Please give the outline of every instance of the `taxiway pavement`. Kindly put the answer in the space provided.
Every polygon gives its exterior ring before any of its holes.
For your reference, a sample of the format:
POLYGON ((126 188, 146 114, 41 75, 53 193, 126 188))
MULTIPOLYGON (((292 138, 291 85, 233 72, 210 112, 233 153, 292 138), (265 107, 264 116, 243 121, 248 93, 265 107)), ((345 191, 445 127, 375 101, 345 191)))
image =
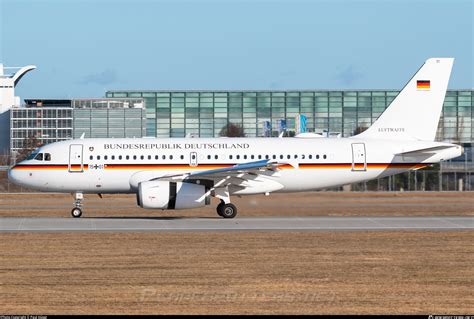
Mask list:
POLYGON ((192 232, 215 231, 328 231, 371 230, 379 231, 388 230, 474 230, 474 217, 430 216, 422 217, 260 217, 255 217, 228 219, 223 219, 218 217, 210 218, 140 217, 76 218, 54 218, 10 217, 0 218, 0 232, 93 232, 112 231, 116 232, 131 231, 156 232, 185 231, 192 232))

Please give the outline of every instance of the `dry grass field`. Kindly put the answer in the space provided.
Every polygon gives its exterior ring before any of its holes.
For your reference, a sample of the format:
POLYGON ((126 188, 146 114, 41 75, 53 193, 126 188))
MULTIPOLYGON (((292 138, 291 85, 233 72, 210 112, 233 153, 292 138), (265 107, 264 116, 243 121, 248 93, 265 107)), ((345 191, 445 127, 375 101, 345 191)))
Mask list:
MULTIPOLYGON (((368 192, 364 193, 350 192, 308 192, 306 193, 280 194, 246 196, 241 198, 233 197, 233 203, 237 205, 240 217, 261 216, 416 216, 436 215, 441 216, 474 215, 474 192, 368 192)), ((135 195, 103 195, 102 199, 95 195, 85 195, 84 208, 84 217, 106 217, 110 216, 139 217, 178 216, 191 217, 218 217, 215 211, 218 201, 214 199, 210 206, 191 210, 177 211, 147 210, 137 207, 135 195)), ((20 194, 0 194, 0 217, 13 216, 44 217, 70 217, 70 212, 72 208, 73 198, 71 194, 28 193, 20 194)))
MULTIPOLYGON (((0 313, 73 314, 357 314, 463 314, 474 312, 474 232, 467 231, 422 231, 252 232, 98 233, 90 232, 66 233, 0 233, 0 313)), ((274 194, 269 197, 251 196, 234 200, 240 209, 239 216, 381 216, 474 215, 474 197, 471 193, 316 193, 274 194)), ((0 217, 29 216, 70 218, 71 195, 43 194, 6 195, 0 194, 0 217)), ((86 196, 85 216, 179 216, 216 217, 214 206, 183 212, 150 211, 136 208, 133 196, 105 195, 103 199, 93 196, 86 196)))
POLYGON ((474 258, 473 233, 468 231, 452 232, 429 231, 416 232, 295 232, 187 233, 0 233, 0 313, 80 314, 350 314, 465 314, 474 312, 474 258))

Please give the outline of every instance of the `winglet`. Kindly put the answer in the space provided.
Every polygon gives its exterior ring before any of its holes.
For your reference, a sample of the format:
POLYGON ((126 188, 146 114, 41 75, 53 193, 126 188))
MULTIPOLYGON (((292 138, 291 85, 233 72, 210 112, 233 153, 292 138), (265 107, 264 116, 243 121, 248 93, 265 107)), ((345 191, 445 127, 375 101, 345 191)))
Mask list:
POLYGON ((84 133, 82 133, 81 137, 78 139, 84 139, 85 135, 85 131, 84 133))

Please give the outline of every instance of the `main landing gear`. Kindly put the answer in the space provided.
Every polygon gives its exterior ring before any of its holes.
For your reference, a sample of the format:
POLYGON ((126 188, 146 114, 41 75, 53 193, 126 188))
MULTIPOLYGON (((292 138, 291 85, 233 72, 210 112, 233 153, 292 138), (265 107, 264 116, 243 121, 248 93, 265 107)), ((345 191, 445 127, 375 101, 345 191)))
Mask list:
POLYGON ((220 203, 216 208, 218 215, 224 218, 234 218, 237 214, 237 207, 234 205, 230 203, 228 203, 226 204, 222 199, 220 203))
POLYGON ((74 195, 75 199, 74 203, 74 207, 71 211, 71 213, 74 218, 78 218, 81 217, 82 213, 82 206, 83 194, 79 192, 76 192, 74 195))
POLYGON ((216 188, 214 192, 215 197, 220 199, 220 203, 216 208, 218 215, 224 218, 234 218, 237 214, 237 207, 234 205, 230 203, 230 195, 227 187, 225 187, 220 188, 216 188))

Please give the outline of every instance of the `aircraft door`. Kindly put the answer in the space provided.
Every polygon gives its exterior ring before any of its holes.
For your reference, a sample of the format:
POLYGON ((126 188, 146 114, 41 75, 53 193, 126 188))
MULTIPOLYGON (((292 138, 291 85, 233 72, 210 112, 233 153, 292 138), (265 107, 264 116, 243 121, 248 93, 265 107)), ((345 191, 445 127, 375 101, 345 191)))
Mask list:
POLYGON ((198 165, 198 161, 197 154, 196 152, 191 152, 190 155, 190 166, 196 166, 198 165))
POLYGON ((81 144, 71 144, 69 150, 69 167, 68 165, 69 172, 83 172, 83 145, 81 144))
POLYGON ((367 166, 366 161, 365 143, 353 143, 352 146, 352 171, 366 171, 367 166))

